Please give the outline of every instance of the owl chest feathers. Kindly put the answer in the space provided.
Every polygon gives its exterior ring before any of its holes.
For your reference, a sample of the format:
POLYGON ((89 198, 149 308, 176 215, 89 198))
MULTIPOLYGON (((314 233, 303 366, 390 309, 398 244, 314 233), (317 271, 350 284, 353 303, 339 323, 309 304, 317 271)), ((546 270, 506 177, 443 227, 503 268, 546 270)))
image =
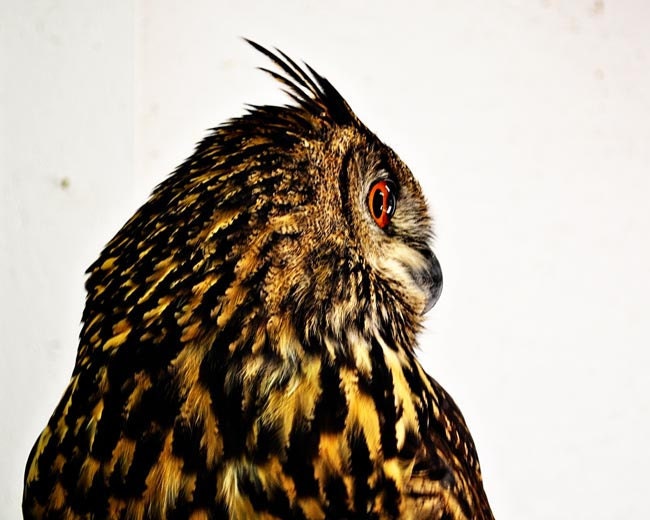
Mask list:
MULTIPOLYGON (((201 457, 201 461, 184 461, 185 466, 199 465, 216 475, 217 497, 235 517, 252 517, 256 511, 274 509, 268 503, 286 504, 285 516, 298 507, 307 518, 324 518, 350 511, 362 512, 385 511, 388 517, 400 515, 400 496, 410 476, 426 415, 421 397, 425 384, 419 377, 419 369, 404 352, 387 345, 381 337, 368 339, 353 329, 338 337, 324 337, 320 345, 303 346, 292 327, 271 321, 266 326, 265 340, 251 340, 246 351, 224 349, 229 359, 212 360, 213 371, 206 369, 207 351, 202 365, 195 364, 196 352, 179 356, 174 366, 177 384, 184 401, 177 421, 198 440, 197 450, 187 450, 187 457, 201 457), (413 391, 417 383, 423 384, 420 391, 413 391)), ((165 450, 149 474, 160 472, 155 467, 165 463, 165 450)), ((173 496, 160 488, 161 498, 173 496)), ((183 485, 175 485, 175 491, 183 494, 183 485)), ((183 430, 177 423, 172 436, 183 430)), ((172 482, 161 480, 168 489, 172 482)))

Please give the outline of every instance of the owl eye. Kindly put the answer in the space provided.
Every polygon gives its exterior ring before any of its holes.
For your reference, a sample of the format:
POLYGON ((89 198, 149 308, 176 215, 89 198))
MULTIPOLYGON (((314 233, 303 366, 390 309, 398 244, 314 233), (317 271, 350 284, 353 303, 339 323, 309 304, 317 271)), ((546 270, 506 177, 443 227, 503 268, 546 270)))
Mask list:
POLYGON ((368 200, 368 204, 371 215, 378 226, 383 229, 388 225, 396 209, 396 188, 393 182, 389 180, 379 180, 372 185, 369 191, 368 200))

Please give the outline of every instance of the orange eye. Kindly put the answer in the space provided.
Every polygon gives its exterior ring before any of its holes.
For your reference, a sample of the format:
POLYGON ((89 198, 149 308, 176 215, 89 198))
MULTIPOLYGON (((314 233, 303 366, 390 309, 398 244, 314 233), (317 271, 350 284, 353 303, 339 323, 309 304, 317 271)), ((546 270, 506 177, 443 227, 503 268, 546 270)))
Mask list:
POLYGON ((396 198, 395 194, 396 190, 393 182, 389 180, 379 180, 371 186, 368 197, 368 205, 371 215, 378 226, 383 229, 389 224, 396 208, 396 198))

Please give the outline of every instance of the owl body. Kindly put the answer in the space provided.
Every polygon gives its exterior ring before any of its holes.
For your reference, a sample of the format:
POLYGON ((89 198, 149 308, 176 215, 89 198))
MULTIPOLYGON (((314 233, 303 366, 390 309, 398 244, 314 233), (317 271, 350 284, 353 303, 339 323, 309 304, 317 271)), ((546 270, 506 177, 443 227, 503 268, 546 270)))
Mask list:
POLYGON ((267 71, 285 84, 296 104, 282 107, 252 107, 249 113, 214 130, 121 229, 90 268, 80 344, 71 383, 31 452, 26 469, 23 511, 26 518, 378 518, 492 519, 473 442, 460 412, 446 392, 426 374, 415 357, 416 336, 425 312, 435 303, 442 283, 440 267, 430 248, 431 224, 419 185, 399 158, 360 122, 330 83, 311 69, 303 69, 282 53, 275 54, 253 44, 277 65, 281 73, 267 71))

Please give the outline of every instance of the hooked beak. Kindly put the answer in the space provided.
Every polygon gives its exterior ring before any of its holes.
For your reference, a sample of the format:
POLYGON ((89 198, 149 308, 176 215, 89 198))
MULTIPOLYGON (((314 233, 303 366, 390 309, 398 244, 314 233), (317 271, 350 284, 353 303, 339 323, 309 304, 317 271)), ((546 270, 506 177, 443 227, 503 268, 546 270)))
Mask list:
POLYGON ((443 284, 443 278, 440 265, 435 255, 429 248, 421 252, 427 260, 426 267, 420 270, 414 271, 412 273, 413 278, 416 282, 423 290, 427 296, 427 299, 422 314, 426 313, 433 308, 440 296, 443 284))

